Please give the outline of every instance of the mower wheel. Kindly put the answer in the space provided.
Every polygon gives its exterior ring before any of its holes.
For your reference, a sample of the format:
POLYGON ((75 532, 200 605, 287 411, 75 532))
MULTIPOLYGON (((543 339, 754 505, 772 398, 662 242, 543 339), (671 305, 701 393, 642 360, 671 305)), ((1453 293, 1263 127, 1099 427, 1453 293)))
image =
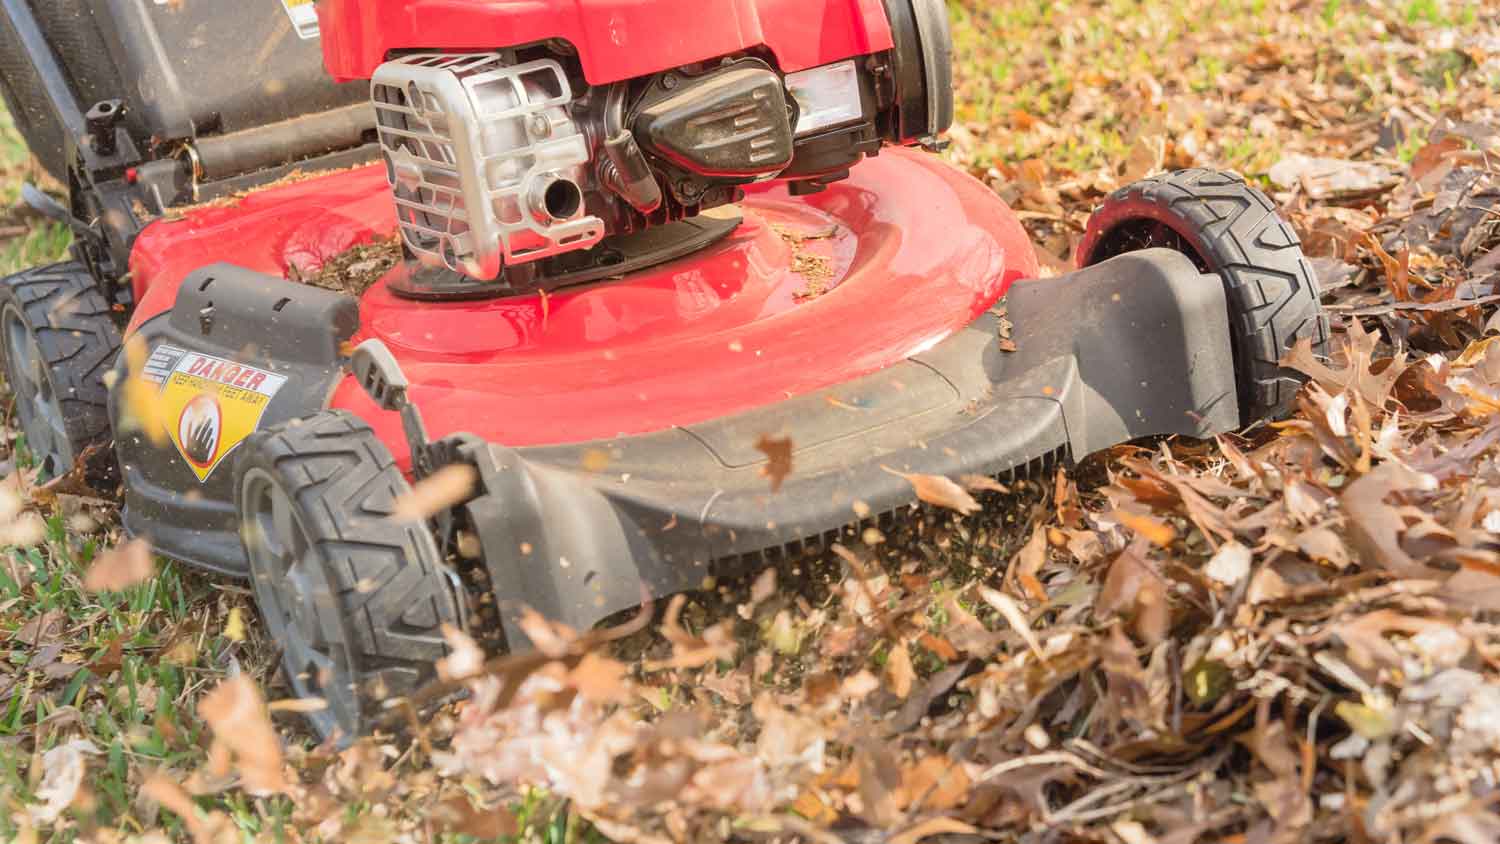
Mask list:
POLYGON ((1234 174, 1200 168, 1178 171, 1136 182, 1112 193, 1089 220, 1077 254, 1079 267, 1092 265, 1127 252, 1156 247, 1171 248, 1191 258, 1203 273, 1217 273, 1225 284, 1243 424, 1284 413, 1304 379, 1278 363, 1299 338, 1310 338, 1314 354, 1326 355, 1329 332, 1328 321, 1321 307, 1314 271, 1302 252, 1299 238, 1266 195, 1234 174))
MULTIPOLYGON (((14 402, 14 412, 26 436, 26 442, 44 476, 55 477, 68 472, 89 447, 108 444, 111 430, 107 406, 108 392, 104 379, 121 345, 120 333, 112 319, 110 307, 90 273, 79 263, 66 262, 29 269, 0 280, 0 359, 14 402)), ((107 474, 112 464, 109 449, 103 447, 87 469, 96 477, 107 474)))
POLYGON ((411 488, 389 453, 366 423, 345 411, 327 410, 256 433, 246 440, 235 465, 235 499, 257 602, 271 637, 280 644, 289 685, 300 698, 322 698, 327 707, 307 714, 313 727, 323 738, 346 742, 360 733, 383 699, 409 693, 433 674, 433 662, 447 652, 440 626, 461 624, 457 598, 426 522, 393 519, 393 504, 411 488))

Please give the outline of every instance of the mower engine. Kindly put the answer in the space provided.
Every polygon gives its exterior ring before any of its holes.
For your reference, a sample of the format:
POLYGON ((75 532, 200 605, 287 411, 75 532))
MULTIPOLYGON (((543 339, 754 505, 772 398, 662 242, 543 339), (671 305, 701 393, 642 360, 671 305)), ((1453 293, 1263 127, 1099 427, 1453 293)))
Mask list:
MULTIPOLYGON (((397 207, 399 230, 416 268, 391 286, 399 292, 422 296, 472 296, 573 283, 631 271, 694 251, 735 228, 732 218, 687 222, 706 209, 737 202, 746 183, 775 178, 789 180, 792 194, 810 193, 847 176, 851 166, 886 143, 933 145, 952 120, 950 37, 941 0, 890 0, 884 5, 892 47, 783 74, 771 48, 752 47, 630 78, 591 85, 575 48, 564 38, 484 50, 390 51, 369 77, 380 144, 397 207)), ((868 15, 871 3, 849 4, 868 15)))

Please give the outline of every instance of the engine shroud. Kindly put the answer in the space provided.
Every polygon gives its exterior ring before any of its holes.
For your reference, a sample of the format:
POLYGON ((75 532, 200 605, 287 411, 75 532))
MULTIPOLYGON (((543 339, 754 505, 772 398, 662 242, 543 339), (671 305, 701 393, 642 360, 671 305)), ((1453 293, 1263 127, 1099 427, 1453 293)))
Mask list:
POLYGON ((483 52, 416 52, 396 55, 377 67, 370 82, 379 138, 410 267, 399 290, 422 299, 502 295, 617 275, 677 257, 720 226, 684 225, 704 211, 740 200, 751 183, 784 178, 795 196, 819 191, 849 176, 851 167, 886 144, 934 146, 950 120, 949 39, 941 0, 884 0, 894 42, 891 49, 800 70, 781 69, 775 55, 753 48, 636 77, 599 83, 590 80, 578 46, 559 40, 502 45, 483 52))
POLYGON ((419 54, 404 56, 379 66, 370 83, 379 137, 397 208, 399 226, 405 246, 422 261, 478 279, 496 279, 503 267, 595 245, 606 235, 604 221, 584 212, 583 187, 591 157, 589 138, 567 113, 573 97, 568 78, 557 61, 543 58, 516 64, 500 52, 479 54, 419 54))

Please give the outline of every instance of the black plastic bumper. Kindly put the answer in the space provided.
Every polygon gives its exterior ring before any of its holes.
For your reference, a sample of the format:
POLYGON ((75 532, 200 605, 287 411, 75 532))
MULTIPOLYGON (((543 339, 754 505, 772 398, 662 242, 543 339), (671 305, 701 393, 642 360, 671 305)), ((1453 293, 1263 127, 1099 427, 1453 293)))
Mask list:
POLYGON ((928 351, 862 379, 727 418, 646 435, 568 445, 514 449, 460 437, 459 456, 479 467, 485 492, 465 506, 480 540, 511 644, 525 642, 513 619, 523 604, 580 629, 640 602, 643 590, 659 596, 701 587, 707 578, 743 568, 750 560, 821 541, 853 523, 907 506, 916 499, 910 483, 892 472, 995 475, 1058 454, 1081 456, 1129 439, 1158 434, 1208 435, 1237 427, 1240 421, 1223 288, 1217 276, 1200 275, 1188 258, 1163 249, 1128 254, 1059 278, 1019 282, 1006 297, 1017 352, 1000 350, 997 315, 987 314, 928 351), (793 472, 773 494, 754 444, 762 434, 792 438, 793 472))

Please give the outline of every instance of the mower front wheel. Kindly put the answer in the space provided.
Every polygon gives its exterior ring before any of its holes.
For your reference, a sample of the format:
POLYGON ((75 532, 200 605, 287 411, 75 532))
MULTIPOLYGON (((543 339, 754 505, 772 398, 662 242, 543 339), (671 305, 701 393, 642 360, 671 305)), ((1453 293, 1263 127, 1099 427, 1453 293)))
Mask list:
MULTIPOLYGON (((89 447, 108 444, 111 430, 107 406, 107 388, 104 379, 121 345, 120 333, 111 317, 110 307, 88 270, 74 261, 32 268, 0 280, 0 361, 14 401, 14 412, 26 437, 27 445, 44 477, 55 477, 68 472, 89 447)), ((87 468, 93 476, 107 475, 113 464, 107 448, 87 468)))
POLYGON ((1242 424, 1283 414, 1304 379, 1278 363, 1299 339, 1308 338, 1315 354, 1326 355, 1329 327, 1321 306, 1314 271, 1302 252, 1299 238, 1268 197, 1235 174, 1205 169, 1188 169, 1138 181, 1111 194, 1089 220, 1076 256, 1079 267, 1090 266, 1127 252, 1156 247, 1172 248, 1193 260, 1201 272, 1219 275, 1226 292, 1242 424))
POLYGON ((366 423, 347 412, 328 410, 253 434, 245 443, 235 465, 235 497, 255 597, 269 634, 283 649, 282 664, 293 692, 300 697, 324 700, 326 707, 308 713, 313 728, 324 738, 344 742, 365 731, 369 717, 384 699, 408 693, 433 675, 433 662, 447 652, 440 626, 460 623, 459 604, 431 533, 424 522, 394 519, 392 506, 411 489, 389 453, 366 423))

